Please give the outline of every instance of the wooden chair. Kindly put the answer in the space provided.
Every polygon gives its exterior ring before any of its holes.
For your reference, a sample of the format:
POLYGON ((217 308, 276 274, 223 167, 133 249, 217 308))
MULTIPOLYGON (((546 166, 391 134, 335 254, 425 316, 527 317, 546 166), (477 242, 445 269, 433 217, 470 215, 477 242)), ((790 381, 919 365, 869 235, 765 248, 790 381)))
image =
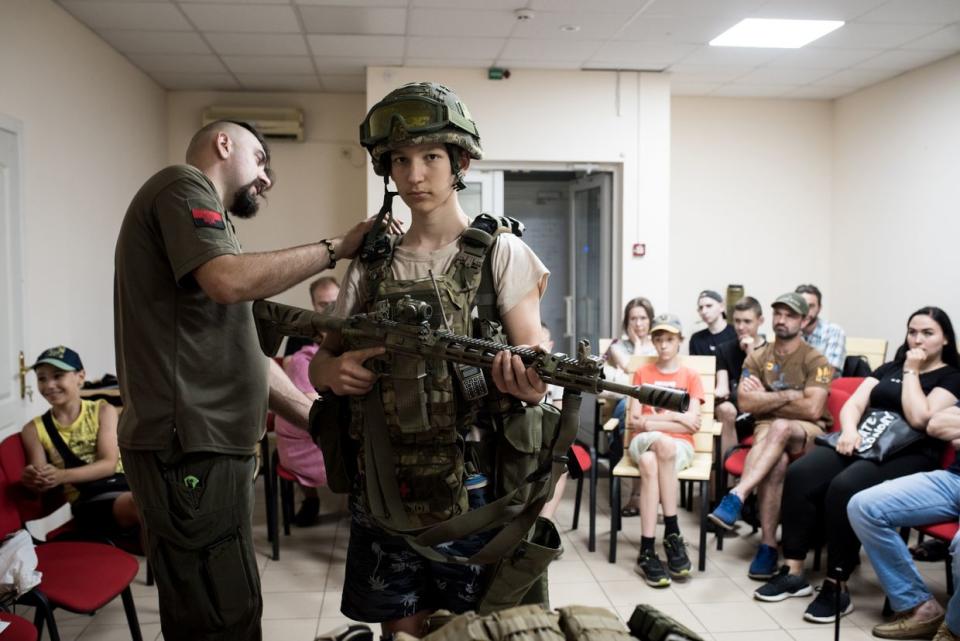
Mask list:
MULTIPOLYGON (((701 405, 701 429, 694 435, 695 453, 692 465, 678 474, 681 487, 680 504, 692 509, 692 487, 694 483, 699 484, 701 497, 698 570, 705 571, 707 523, 706 517, 709 510, 709 485, 712 473, 718 468, 716 454, 720 433, 720 425, 714 421, 715 356, 680 356, 680 365, 694 369, 700 375, 704 393, 704 401, 701 405)), ((611 503, 611 535, 609 555, 610 564, 616 562, 617 535, 621 527, 620 504, 620 477, 640 478, 639 470, 629 456, 624 455, 612 472, 611 503)), ((630 364, 634 369, 647 363, 656 361, 655 357, 635 356, 630 364)), ((617 421, 612 419, 603 425, 605 430, 611 431, 617 428, 617 421)))
POLYGON ((863 338, 847 337, 845 345, 847 356, 861 356, 866 358, 872 370, 876 369, 886 361, 887 341, 883 339, 863 338))

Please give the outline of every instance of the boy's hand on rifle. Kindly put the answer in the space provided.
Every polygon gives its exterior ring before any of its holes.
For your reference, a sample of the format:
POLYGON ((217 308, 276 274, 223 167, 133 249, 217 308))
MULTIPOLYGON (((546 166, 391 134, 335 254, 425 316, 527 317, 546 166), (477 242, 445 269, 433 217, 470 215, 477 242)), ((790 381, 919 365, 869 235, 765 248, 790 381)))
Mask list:
POLYGON ((514 355, 505 350, 498 353, 494 358, 491 370, 494 383, 501 393, 509 394, 529 404, 536 404, 540 402, 546 393, 547 385, 541 380, 534 367, 526 367, 519 356, 514 355))
POLYGON ((361 395, 368 393, 372 388, 378 377, 376 373, 364 367, 363 363, 370 358, 384 354, 386 349, 381 346, 363 349, 347 351, 338 357, 329 360, 327 366, 322 369, 320 379, 323 387, 328 387, 336 394, 340 396, 361 395))

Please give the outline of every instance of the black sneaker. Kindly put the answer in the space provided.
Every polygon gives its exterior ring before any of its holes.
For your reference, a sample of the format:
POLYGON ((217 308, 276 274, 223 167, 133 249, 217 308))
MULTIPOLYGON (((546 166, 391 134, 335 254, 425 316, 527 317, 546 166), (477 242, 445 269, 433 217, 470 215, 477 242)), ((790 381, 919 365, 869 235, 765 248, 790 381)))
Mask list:
MULTIPOLYGON (((807 608, 804 614, 804 619, 811 622, 820 623, 831 623, 835 621, 837 614, 837 587, 835 582, 825 580, 819 589, 819 593, 815 599, 807 608)), ((842 617, 852 612, 854 608, 848 591, 844 588, 839 594, 839 616, 842 617)))
POLYGON ((653 587, 665 587, 670 585, 671 580, 663 566, 655 551, 651 549, 646 551, 641 551, 634 568, 636 573, 643 577, 647 584, 653 587))
POLYGON ((689 577, 692 565, 686 551, 685 543, 682 536, 677 533, 672 533, 664 537, 663 545, 667 561, 667 566, 671 575, 678 578, 689 577))
POLYGON ((790 575, 788 567, 784 564, 773 577, 773 578, 754 592, 755 599, 767 602, 778 602, 791 597, 800 597, 812 595, 813 590, 809 583, 802 576, 790 575))

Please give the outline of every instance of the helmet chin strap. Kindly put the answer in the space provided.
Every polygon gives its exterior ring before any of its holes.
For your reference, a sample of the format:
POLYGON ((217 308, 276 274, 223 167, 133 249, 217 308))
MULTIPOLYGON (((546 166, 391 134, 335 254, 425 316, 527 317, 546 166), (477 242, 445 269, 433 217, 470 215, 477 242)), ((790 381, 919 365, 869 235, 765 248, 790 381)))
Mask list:
POLYGON ((392 206, 393 198, 398 195, 398 192, 389 190, 388 186, 389 182, 389 175, 384 175, 384 192, 382 205, 378 213, 372 228, 365 234, 360 254, 361 260, 368 260, 376 256, 377 252, 377 241, 386 235, 388 227, 387 223, 392 222, 393 218, 392 206))
POLYGON ((460 161, 461 157, 461 150, 459 146, 448 143, 446 145, 451 164, 451 170, 454 178, 454 182, 453 186, 456 191, 461 191, 467 187, 463 180, 464 174, 460 161))

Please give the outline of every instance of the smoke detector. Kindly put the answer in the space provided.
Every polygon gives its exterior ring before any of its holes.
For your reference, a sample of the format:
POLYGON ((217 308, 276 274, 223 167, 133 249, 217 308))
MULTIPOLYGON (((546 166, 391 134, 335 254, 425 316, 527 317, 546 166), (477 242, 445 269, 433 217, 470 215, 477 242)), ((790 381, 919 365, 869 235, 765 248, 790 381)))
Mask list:
POLYGON ((532 19, 536 16, 533 10, 527 9, 518 9, 514 11, 515 18, 519 21, 527 21, 532 19))

